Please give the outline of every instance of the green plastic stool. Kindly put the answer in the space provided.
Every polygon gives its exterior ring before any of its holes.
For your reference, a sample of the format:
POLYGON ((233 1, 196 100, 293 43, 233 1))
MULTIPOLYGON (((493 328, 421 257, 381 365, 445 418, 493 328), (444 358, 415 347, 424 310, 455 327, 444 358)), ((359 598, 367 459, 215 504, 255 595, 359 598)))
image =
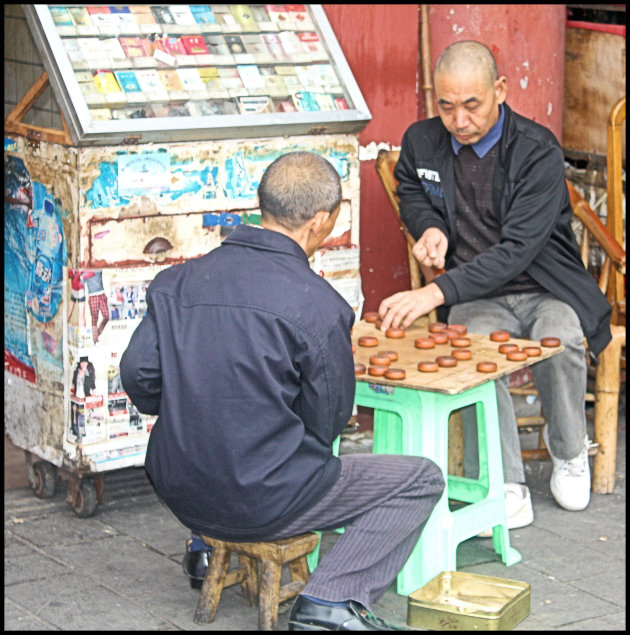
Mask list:
POLYGON ((456 394, 446 394, 422 390, 373 384, 357 381, 355 401, 357 405, 374 408, 374 453, 391 454, 418 455, 430 458, 440 467, 446 477, 447 487, 428 520, 417 544, 397 578, 397 592, 402 595, 409 595, 423 586, 442 571, 456 570, 456 551, 459 543, 489 528, 493 527, 493 547, 507 566, 521 561, 521 554, 510 546, 506 519, 504 485, 496 394, 494 380, 456 394), (448 475, 448 423, 451 412, 472 404, 476 405, 479 455, 479 478, 475 479, 448 475), (454 510, 449 509, 449 499, 469 504, 454 510))

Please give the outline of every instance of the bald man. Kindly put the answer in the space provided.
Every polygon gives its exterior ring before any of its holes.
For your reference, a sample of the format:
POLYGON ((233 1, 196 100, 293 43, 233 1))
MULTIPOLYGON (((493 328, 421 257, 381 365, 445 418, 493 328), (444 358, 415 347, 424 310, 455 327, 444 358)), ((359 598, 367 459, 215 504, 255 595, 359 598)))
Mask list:
MULTIPOLYGON (((550 130, 512 111, 506 103, 507 78, 498 74, 495 60, 487 47, 476 41, 461 41, 446 48, 435 64, 434 81, 439 117, 413 123, 403 136, 400 158, 395 170, 403 220, 417 241, 412 252, 422 268, 427 284, 418 290, 399 292, 381 302, 382 329, 410 325, 415 319, 441 306, 450 323, 466 323, 470 332, 488 334, 494 330, 508 330, 513 337, 539 339, 544 336, 558 336, 566 351, 531 367, 548 423, 543 433, 554 464, 550 484, 555 501, 566 510, 579 511, 587 507, 591 495, 584 402, 587 374, 584 339, 588 341, 590 352, 597 356, 611 338, 609 324, 610 306, 583 265, 571 226, 572 213, 564 172, 563 151, 550 130)), ((514 408, 506 377, 496 382, 501 432, 508 526, 515 529, 533 523, 533 510, 523 468, 514 408)), ((479 469, 473 412, 465 412, 465 473, 474 479, 479 469)))

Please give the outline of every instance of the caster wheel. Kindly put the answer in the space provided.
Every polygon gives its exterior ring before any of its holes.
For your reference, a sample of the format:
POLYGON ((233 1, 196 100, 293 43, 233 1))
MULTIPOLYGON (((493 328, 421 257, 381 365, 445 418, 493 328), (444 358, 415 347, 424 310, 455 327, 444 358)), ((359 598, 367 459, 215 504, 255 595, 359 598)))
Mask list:
POLYGON ((81 518, 86 518, 92 516, 95 511, 97 503, 97 495, 95 487, 93 483, 90 479, 82 479, 79 488, 73 508, 76 515, 81 518))
POLYGON ((45 461, 38 461, 32 465, 32 473, 31 486, 35 495, 39 498, 45 499, 52 498, 55 494, 56 488, 57 472, 55 466, 45 461))

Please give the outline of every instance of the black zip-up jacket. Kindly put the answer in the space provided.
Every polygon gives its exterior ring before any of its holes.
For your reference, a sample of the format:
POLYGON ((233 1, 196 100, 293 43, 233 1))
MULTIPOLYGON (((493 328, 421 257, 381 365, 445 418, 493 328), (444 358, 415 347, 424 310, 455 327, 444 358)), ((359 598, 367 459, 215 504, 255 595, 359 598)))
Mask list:
POLYGON ((500 241, 467 263, 454 267, 451 259, 457 239, 453 155, 449 133, 438 117, 413 123, 404 134, 399 160, 394 173, 399 182, 398 191, 402 219, 416 241, 429 227, 439 228, 447 237, 449 246, 446 256, 446 272, 433 280, 445 295, 445 305, 449 306, 483 297, 525 271, 542 287, 576 311, 591 352, 597 356, 611 339, 610 324, 611 306, 582 264, 576 239, 571 226, 572 212, 565 177, 562 150, 554 135, 545 127, 514 112, 505 104, 505 117, 493 182, 493 203, 501 223, 500 241))
POLYGON ((341 464, 330 446, 347 424, 352 414, 355 380, 350 331, 354 322, 354 311, 330 284, 310 269, 306 255, 297 242, 277 232, 241 224, 216 249, 201 257, 159 272, 147 289, 147 313, 133 334, 119 365, 124 389, 141 412, 160 415, 149 437, 145 466, 156 491, 185 527, 220 539, 253 541, 267 538, 316 504, 337 480, 341 464))

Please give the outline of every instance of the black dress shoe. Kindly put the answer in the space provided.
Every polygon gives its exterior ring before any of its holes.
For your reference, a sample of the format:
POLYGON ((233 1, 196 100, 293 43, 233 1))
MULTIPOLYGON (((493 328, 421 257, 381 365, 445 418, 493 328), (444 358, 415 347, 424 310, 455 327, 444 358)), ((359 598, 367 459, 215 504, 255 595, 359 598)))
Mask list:
POLYGON ((288 630, 292 631, 299 630, 314 630, 337 631, 356 630, 360 631, 367 630, 385 631, 390 630, 408 630, 408 629, 392 626, 372 614, 357 602, 349 601, 347 607, 330 606, 318 604, 300 595, 296 600, 290 613, 288 630))
POLYGON ((186 545, 186 553, 182 561, 182 567, 184 572, 189 578, 191 588, 196 589, 201 589, 203 581, 209 562, 209 556, 211 549, 190 551, 190 540, 186 545))

